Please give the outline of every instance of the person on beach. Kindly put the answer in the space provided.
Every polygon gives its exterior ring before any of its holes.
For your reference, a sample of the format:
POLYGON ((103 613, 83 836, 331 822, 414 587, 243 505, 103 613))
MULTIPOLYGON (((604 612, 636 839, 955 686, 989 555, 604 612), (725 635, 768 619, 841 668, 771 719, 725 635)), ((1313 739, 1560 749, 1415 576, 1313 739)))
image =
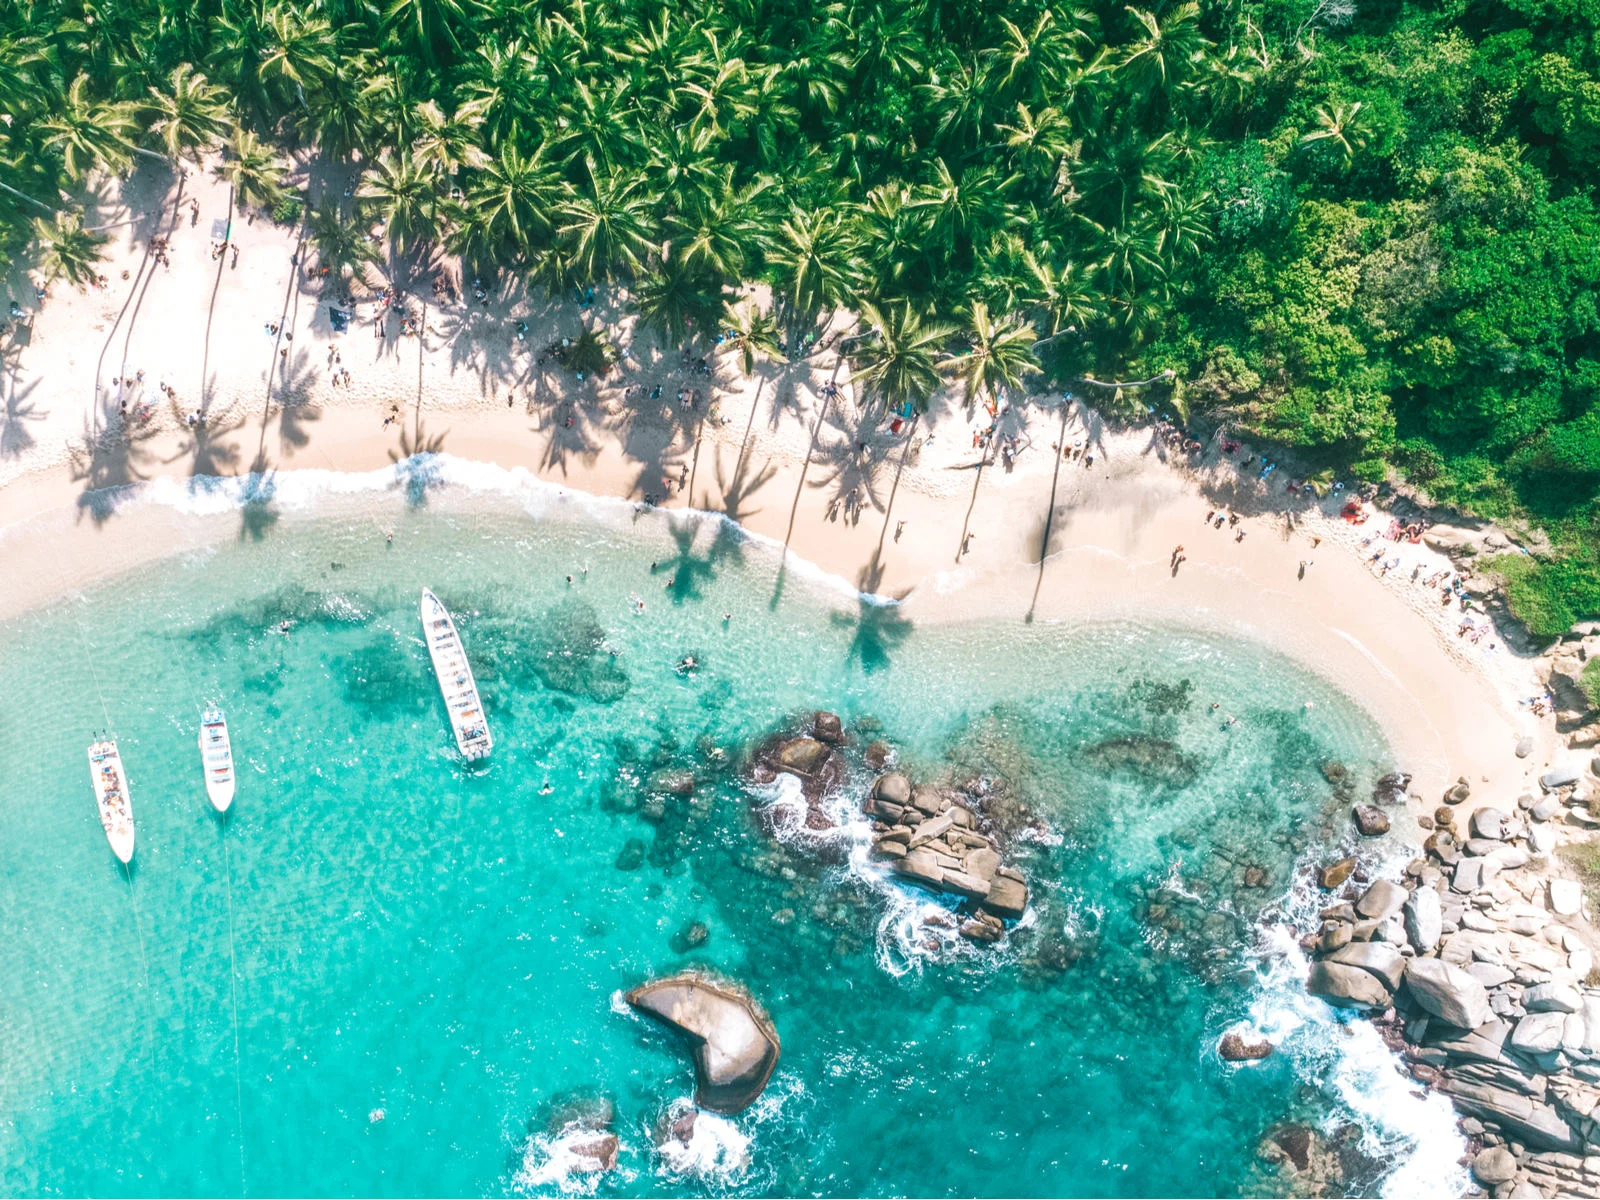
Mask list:
POLYGON ((894 540, 897 544, 900 540, 906 524, 905 520, 898 521, 894 535, 894 540))

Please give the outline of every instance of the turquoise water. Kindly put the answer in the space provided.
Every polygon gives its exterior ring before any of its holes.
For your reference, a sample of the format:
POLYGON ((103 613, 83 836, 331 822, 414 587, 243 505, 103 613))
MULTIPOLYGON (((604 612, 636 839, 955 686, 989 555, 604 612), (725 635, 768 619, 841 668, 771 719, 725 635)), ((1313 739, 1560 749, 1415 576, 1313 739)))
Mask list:
POLYGON ((0 627, 0 1189, 12 1194, 483 1194, 596 1187, 601 1194, 1225 1195, 1266 1188, 1254 1150, 1265 1129, 1286 1118, 1361 1123, 1377 1164, 1405 1155, 1407 1140, 1341 1096, 1326 1030, 1308 1025, 1262 1066, 1240 1072, 1215 1058, 1218 1033, 1266 1004, 1254 925, 1282 901, 1294 864, 1347 822, 1319 767, 1339 758, 1363 781, 1389 766, 1380 732, 1329 685, 1263 650, 1194 632, 1125 625, 914 625, 896 610, 851 599, 709 521, 694 526, 623 514, 530 518, 512 504, 444 492, 328 501, 323 515, 246 513, 237 540, 161 563, 0 627), (837 710, 860 737, 888 739, 914 774, 1001 780, 1017 836, 1009 853, 1034 882, 1035 911, 998 952, 923 951, 922 902, 839 849, 774 839, 767 811, 778 791, 742 782, 746 747, 818 706, 837 710), (766 1097, 726 1127, 748 1142, 746 1165, 700 1171, 654 1153, 654 1124, 694 1083, 687 1059, 661 1032, 618 1010, 617 991, 691 963, 739 977, 767 1005, 783 1038, 783 1057, 766 1097), (488 765, 469 771, 456 758, 420 636, 416 594, 426 584, 456 611, 498 744, 488 765), (622 1169, 598 1181, 539 1172, 551 1106, 574 1092, 614 1101, 622 1169), (139 831, 131 884, 109 853, 94 813, 83 746, 107 725, 119 737, 139 831), (206 805, 194 738, 208 698, 227 708, 239 771, 238 801, 224 826, 206 805), (646 782, 662 766, 696 772, 693 800, 655 797, 646 782), (687 951, 679 932, 695 920, 710 938, 687 951), (688 652, 704 664, 691 679, 673 669, 688 652), (1241 887, 1246 867, 1265 870, 1266 887, 1241 887), (1129 762, 1126 738, 1157 753, 1129 762))

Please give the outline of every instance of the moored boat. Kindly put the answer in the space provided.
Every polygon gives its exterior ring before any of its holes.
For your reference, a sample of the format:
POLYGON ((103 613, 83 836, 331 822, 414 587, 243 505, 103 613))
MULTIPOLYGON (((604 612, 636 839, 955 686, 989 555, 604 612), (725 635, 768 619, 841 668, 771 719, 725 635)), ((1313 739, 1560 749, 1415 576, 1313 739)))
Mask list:
POLYGON ((134 827, 127 784, 116 742, 110 739, 94 742, 87 750, 100 820, 114 854, 124 864, 130 863, 134 849, 134 827))
POLYGON ((226 812, 234 798, 235 778, 230 739, 224 714, 216 705, 209 705, 203 714, 199 737, 199 743, 208 798, 218 812, 226 812))
POLYGON ((487 757, 493 744, 471 669, 451 615, 430 589, 423 589, 421 597, 421 616, 428 648, 458 747, 465 758, 472 760, 487 757))

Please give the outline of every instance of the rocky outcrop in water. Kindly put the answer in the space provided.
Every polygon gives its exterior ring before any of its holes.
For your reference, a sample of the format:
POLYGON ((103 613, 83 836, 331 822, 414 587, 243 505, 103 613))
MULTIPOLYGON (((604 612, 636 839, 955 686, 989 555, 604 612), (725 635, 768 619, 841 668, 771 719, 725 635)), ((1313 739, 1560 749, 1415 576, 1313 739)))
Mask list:
POLYGON ((1303 945, 1316 956, 1307 989, 1339 1005, 1370 1010, 1417 1080, 1450 1096, 1473 1147, 1472 1169, 1477 1182, 1497 1196, 1600 1195, 1600 989, 1582 888, 1553 855, 1559 842, 1588 838, 1595 824, 1581 773, 1557 771, 1544 774, 1538 790, 1458 816, 1474 789, 1464 778, 1451 785, 1431 817, 1424 855, 1407 866, 1403 880, 1356 883, 1357 871, 1321 875, 1324 886, 1338 891, 1303 945))
POLYGON ((702 1108, 729 1114, 740 1112, 754 1102, 764 1089, 779 1059, 780 1043, 776 1029, 764 1009, 741 987, 694 972, 686 972, 640 986, 624 994, 627 1004, 680 1034, 691 1048, 697 1078, 696 1103, 702 1108))
POLYGON ((1025 913, 1030 895, 1023 873, 1003 864, 998 842, 983 831, 984 815, 963 792, 917 784, 903 774, 889 773, 877 778, 863 804, 863 813, 873 818, 873 851, 898 877, 942 894, 956 896, 968 902, 973 921, 962 924, 961 933, 973 941, 992 941, 998 938, 997 925, 983 917, 1014 921, 1025 913))

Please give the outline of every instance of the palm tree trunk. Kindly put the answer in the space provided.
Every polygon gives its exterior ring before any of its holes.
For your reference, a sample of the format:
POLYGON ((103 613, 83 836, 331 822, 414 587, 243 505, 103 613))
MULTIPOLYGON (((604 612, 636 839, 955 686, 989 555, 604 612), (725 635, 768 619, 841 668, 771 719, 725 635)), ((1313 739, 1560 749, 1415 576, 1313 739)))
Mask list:
POLYGON ((60 210, 55 209, 7 184, 0 182, 0 190, 27 202, 52 215, 57 215, 60 210))
POLYGON ((803 491, 806 476, 821 429, 825 423, 836 389, 836 379, 843 362, 843 355, 836 357, 836 365, 830 378, 828 391, 824 395, 824 403, 813 429, 806 456, 803 462, 785 536, 784 551, 785 557, 790 542, 798 507, 798 502, 803 491))
POLYGON ((899 484, 915 433, 920 421, 921 412, 915 412, 912 425, 907 431, 905 443, 899 460, 888 500, 885 509, 883 526, 881 530, 875 558, 880 560, 884 542, 899 484))
POLYGON ((745 456, 747 452, 748 439, 752 430, 754 418, 759 406, 760 396, 764 387, 765 378, 758 378, 758 386, 752 404, 746 430, 743 435, 733 474, 735 481, 739 478, 745 456))
MULTIPOLYGON (((199 391, 201 412, 205 412, 209 403, 208 384, 209 344, 217 296, 220 290, 220 282, 223 275, 226 247, 224 253, 218 256, 218 266, 209 307, 203 345, 202 368, 199 391)), ((230 184, 229 202, 227 216, 230 233, 235 199, 235 187, 230 184)))

